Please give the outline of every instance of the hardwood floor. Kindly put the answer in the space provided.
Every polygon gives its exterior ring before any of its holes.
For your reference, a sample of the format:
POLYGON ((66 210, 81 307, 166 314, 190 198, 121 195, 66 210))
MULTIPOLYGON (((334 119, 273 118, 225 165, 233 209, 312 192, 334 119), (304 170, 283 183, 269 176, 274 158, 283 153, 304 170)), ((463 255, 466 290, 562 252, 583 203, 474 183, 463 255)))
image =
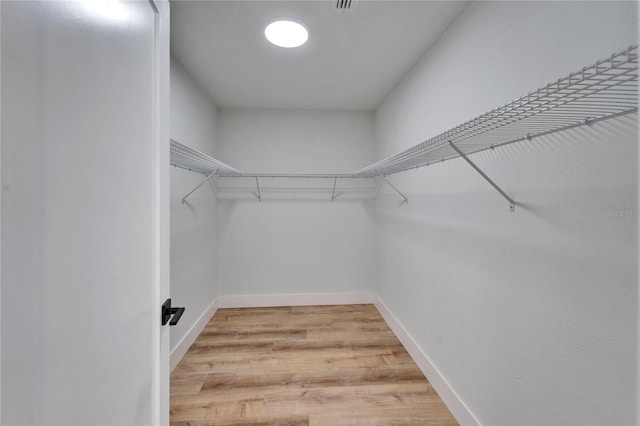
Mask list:
POLYGON ((457 425, 456 421, 373 305, 323 306, 231 309, 219 309, 171 375, 171 425, 306 425, 315 426, 358 425, 457 425))

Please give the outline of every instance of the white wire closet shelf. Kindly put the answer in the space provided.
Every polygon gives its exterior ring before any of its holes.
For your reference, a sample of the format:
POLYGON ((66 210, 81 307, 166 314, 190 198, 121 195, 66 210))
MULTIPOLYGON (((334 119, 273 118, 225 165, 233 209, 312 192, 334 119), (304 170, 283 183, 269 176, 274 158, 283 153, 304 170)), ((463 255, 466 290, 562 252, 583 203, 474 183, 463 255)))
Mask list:
POLYGON ((380 179, 370 179, 376 176, 356 176, 348 173, 304 174, 282 173, 248 173, 240 171, 220 161, 174 140, 170 140, 170 165, 206 175, 205 179, 182 199, 183 204, 187 197, 205 183, 210 182, 217 198, 241 198, 243 194, 248 194, 252 197, 256 197, 262 202, 262 192, 276 193, 276 197, 271 199, 296 199, 295 194, 301 192, 309 194, 319 194, 320 199, 327 199, 324 194, 330 194, 331 201, 348 194, 357 199, 374 198, 380 184, 380 179), (213 178, 217 179, 214 185, 213 178))
POLYGON ((638 100, 638 76, 637 55, 638 47, 634 45, 543 87, 427 140, 406 150, 351 173, 337 174, 289 174, 245 173, 177 142, 171 140, 171 164, 176 166, 206 174, 209 179, 215 176, 228 178, 239 177, 254 179, 257 191, 256 196, 261 200, 259 178, 309 179, 309 178, 333 179, 331 201, 336 198, 336 184, 338 180, 350 178, 377 178, 370 191, 374 197, 383 181, 387 183, 407 201, 406 197, 384 178, 388 175, 452 159, 462 157, 508 200, 513 211, 515 202, 472 162, 467 156, 481 151, 531 139, 557 132, 637 112, 638 100))
POLYGON ((212 173, 224 172, 230 174, 235 174, 242 175, 242 173, 234 168, 223 163, 209 156, 171 139, 170 144, 170 164, 177 167, 196 172, 202 173, 208 175, 212 173))
POLYGON ((610 56, 541 88, 425 141, 411 148, 356 171, 354 175, 387 175, 459 157, 459 153, 450 144, 454 144, 466 155, 488 149, 537 137, 637 111, 638 89, 637 46, 631 46, 624 51, 610 56))

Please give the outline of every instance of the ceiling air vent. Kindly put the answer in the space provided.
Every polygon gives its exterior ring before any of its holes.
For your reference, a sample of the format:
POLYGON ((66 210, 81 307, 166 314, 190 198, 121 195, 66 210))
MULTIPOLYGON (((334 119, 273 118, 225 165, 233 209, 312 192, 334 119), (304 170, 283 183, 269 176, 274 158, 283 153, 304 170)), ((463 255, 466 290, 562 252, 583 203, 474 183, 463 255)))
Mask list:
POLYGON ((333 11, 336 12, 354 12, 357 6, 358 0, 334 0, 332 1, 333 5, 333 11))

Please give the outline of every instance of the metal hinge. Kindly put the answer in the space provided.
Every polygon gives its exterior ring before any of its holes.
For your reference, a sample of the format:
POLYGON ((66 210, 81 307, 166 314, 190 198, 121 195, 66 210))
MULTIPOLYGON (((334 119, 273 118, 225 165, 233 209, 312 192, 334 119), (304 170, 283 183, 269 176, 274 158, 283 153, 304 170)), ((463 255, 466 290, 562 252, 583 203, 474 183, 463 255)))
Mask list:
POLYGON ((168 321, 170 326, 175 326, 179 321, 185 310, 185 307, 171 307, 171 299, 167 299, 162 306, 162 310, 161 314, 162 316, 161 320, 163 327, 168 321))

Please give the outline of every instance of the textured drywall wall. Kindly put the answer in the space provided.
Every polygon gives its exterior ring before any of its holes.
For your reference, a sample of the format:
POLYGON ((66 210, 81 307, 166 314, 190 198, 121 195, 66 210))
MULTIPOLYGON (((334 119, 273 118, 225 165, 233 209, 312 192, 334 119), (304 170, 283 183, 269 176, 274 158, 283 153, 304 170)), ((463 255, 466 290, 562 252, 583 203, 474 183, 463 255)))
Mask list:
MULTIPOLYGON (((247 199, 219 201, 218 209, 219 265, 220 295, 247 294, 271 294, 367 291, 373 289, 375 277, 374 246, 375 232, 372 200, 359 200, 340 197, 330 202, 333 180, 315 183, 326 186, 329 191, 311 197, 308 191, 294 191, 286 196, 264 189, 261 203, 254 196, 247 199)), ((220 160, 245 172, 298 173, 344 173, 352 171, 374 158, 373 112, 260 110, 230 110, 220 109, 218 125, 218 151, 220 160)), ((263 180, 264 187, 274 184, 263 180)))
MULTIPOLYGON (((553 424, 633 424, 635 420, 636 381, 637 297, 637 116, 629 116, 474 155, 472 159, 519 203, 515 213, 509 212, 507 202, 461 159, 388 177, 397 187, 408 194, 409 204, 400 207, 398 195, 385 189, 377 203, 378 227, 379 295, 421 347, 482 425, 553 424)), ((631 2, 474 2, 376 111, 376 136, 379 158, 398 152, 632 44, 637 44, 636 5, 631 2)))
MULTIPOLYGON (((206 177, 201 174, 173 167, 171 173, 171 294, 173 306, 186 306, 185 312, 178 325, 171 328, 171 349, 172 351, 205 311, 217 295, 216 274, 216 201, 211 187, 205 184, 187 198, 186 203, 182 205, 182 198, 206 177)), ((215 156, 217 111, 216 107, 178 62, 172 57, 171 70, 171 138, 208 155, 215 156)))

